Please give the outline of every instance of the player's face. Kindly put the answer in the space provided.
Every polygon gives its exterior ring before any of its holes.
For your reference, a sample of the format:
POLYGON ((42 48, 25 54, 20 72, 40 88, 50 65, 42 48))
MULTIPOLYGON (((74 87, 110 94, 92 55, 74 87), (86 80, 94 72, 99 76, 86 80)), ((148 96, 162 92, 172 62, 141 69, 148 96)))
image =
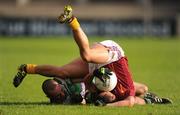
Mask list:
POLYGON ((66 98, 65 93, 62 91, 58 92, 57 91, 57 95, 52 97, 50 97, 51 104, 52 103, 63 103, 66 98))
MULTIPOLYGON (((52 95, 49 97, 51 101, 51 103, 63 103, 66 98, 66 96, 64 90, 61 88, 61 90, 54 90, 53 93, 54 94, 56 95, 52 95)), ((58 84, 60 88, 62 86, 59 84, 58 84)))

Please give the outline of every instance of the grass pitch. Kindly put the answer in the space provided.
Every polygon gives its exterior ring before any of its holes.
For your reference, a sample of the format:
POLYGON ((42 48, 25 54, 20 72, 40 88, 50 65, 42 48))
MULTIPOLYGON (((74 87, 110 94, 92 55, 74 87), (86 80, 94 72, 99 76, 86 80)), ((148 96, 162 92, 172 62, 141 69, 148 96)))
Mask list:
MULTIPOLYGON (((161 115, 170 114, 180 114, 180 46, 180 39, 155 39, 157 38, 149 39, 124 39, 120 38, 112 39, 117 42, 121 44, 125 51, 125 53, 128 57, 131 70, 135 81, 144 83, 148 85, 150 91, 157 93, 158 95, 171 98, 175 104, 169 105, 155 105, 135 106, 131 108, 127 107, 98 107, 92 106, 70 105, 50 105, 47 98, 46 98, 41 89, 41 85, 43 81, 47 78, 36 75, 29 75, 24 81, 18 88, 14 88, 12 84, 12 80, 16 71, 18 65, 23 63, 46 64, 50 64, 60 66, 67 63, 75 58, 79 56, 78 48, 72 38, 68 37, 55 37, 57 38, 49 37, 44 38, 34 37, 35 38, 27 37, 28 38, 18 37, 14 38, 0 37, 0 115, 37 115, 41 114, 48 115, 55 115, 59 114, 63 115, 67 114, 68 115, 74 114, 73 115, 87 114, 92 115, 100 114, 105 115, 115 115, 120 114, 125 115, 130 114, 137 115, 141 114, 146 115, 163 114, 161 115)), ((89 42, 100 41, 107 38, 91 38, 89 42)))

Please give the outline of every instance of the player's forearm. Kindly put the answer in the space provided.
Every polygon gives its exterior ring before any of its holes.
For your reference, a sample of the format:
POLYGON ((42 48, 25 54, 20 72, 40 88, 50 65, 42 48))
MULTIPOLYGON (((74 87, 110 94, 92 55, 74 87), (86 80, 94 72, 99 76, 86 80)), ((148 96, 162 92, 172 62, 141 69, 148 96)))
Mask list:
POLYGON ((120 101, 116 102, 107 104, 107 106, 129 106, 129 102, 125 101, 120 101))
POLYGON ((134 97, 131 96, 126 99, 121 101, 119 101, 112 103, 107 104, 107 106, 127 106, 132 107, 134 104, 134 97))

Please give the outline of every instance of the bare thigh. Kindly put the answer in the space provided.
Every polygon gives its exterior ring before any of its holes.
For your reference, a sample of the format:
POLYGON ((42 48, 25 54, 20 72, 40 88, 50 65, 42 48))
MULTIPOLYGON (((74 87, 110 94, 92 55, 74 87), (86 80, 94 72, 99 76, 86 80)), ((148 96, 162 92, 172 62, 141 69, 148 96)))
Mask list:
POLYGON ((64 76, 66 78, 83 78, 89 73, 88 64, 89 63, 87 63, 80 58, 79 58, 77 59, 76 59, 69 63, 61 67, 59 67, 59 73, 61 74, 65 74, 63 75, 62 76, 62 77, 64 76))

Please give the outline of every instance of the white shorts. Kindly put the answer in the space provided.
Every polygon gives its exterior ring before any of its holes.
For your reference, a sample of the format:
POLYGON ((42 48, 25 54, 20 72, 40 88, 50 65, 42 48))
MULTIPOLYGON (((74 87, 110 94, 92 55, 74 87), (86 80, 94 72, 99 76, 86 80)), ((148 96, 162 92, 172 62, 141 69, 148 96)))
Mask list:
POLYGON ((109 53, 108 55, 109 57, 106 63, 102 64, 99 64, 89 63, 89 73, 93 73, 94 70, 99 68, 103 66, 111 63, 116 61, 120 59, 120 58, 125 56, 124 53, 123 49, 116 43, 114 41, 110 40, 106 40, 98 43, 100 44, 108 48, 109 48, 108 54, 109 53))

